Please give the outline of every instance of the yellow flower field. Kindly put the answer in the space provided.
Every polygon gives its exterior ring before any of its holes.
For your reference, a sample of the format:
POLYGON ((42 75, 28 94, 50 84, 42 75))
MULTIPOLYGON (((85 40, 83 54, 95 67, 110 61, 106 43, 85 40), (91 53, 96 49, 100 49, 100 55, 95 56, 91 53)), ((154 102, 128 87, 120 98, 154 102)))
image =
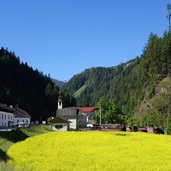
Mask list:
POLYGON ((94 170, 103 171, 171 171, 171 136, 159 135, 143 133, 110 132, 51 132, 26 139, 25 141, 17 143, 11 146, 8 152, 8 154, 12 159, 8 162, 12 165, 18 170, 45 171, 51 170, 56 171, 96 171, 94 170))

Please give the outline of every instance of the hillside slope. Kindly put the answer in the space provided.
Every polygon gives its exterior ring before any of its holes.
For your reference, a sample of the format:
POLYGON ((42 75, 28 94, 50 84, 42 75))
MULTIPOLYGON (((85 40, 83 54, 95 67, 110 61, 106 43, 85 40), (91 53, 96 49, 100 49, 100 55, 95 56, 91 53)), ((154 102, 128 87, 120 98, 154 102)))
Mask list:
POLYGON ((118 66, 109 68, 104 68, 100 67, 88 69, 83 72, 79 74, 74 76, 68 83, 65 88, 72 93, 74 93, 83 86, 87 86, 80 94, 76 99, 78 105, 96 105, 98 100, 102 95, 106 100, 113 99, 117 102, 120 108, 123 112, 128 114, 129 117, 135 120, 134 113, 140 112, 139 107, 143 101, 149 101, 156 95, 155 90, 158 84, 165 78, 170 76, 171 72, 171 33, 166 32, 162 37, 158 37, 156 34, 151 34, 141 56, 134 59, 118 66))
MULTIPOLYGON (((68 91, 72 93, 76 99, 77 103, 77 105, 82 106, 95 105, 99 99, 102 96, 106 98, 106 99, 113 98, 118 101, 118 100, 122 94, 120 91, 125 91, 124 89, 128 90, 127 84, 123 83, 127 80, 131 81, 133 78, 133 82, 135 80, 134 84, 130 85, 130 90, 131 88, 133 89, 131 86, 135 86, 138 81, 138 76, 137 78, 136 72, 139 72, 139 64, 141 60, 139 57, 135 58, 135 59, 123 64, 121 64, 115 67, 106 68, 104 67, 98 67, 87 69, 83 72, 71 78, 64 88, 68 90, 68 91), (130 77, 130 73, 135 73, 132 78, 131 78, 130 77)), ((124 101, 124 98, 121 99, 124 101)))
POLYGON ((52 131, 49 126, 41 125, 39 126, 33 126, 29 128, 25 129, 26 128, 18 130, 9 132, 0 132, 0 171, 14 171, 15 169, 10 167, 7 163, 7 160, 9 160, 9 155, 8 157, 7 152, 11 145, 20 141, 22 141, 29 137, 36 136, 34 135, 39 135, 45 133, 50 132, 52 131))
POLYGON ((59 89, 60 88, 56 87, 49 77, 42 75, 38 70, 34 70, 25 63, 25 64, 19 61, 21 60, 13 53, 8 51, 1 47, 0 52, 0 102, 9 105, 17 105, 21 108, 25 110, 32 116, 32 120, 40 120, 45 119, 50 115, 54 114, 56 109, 56 101, 57 97, 55 97, 55 96, 59 89))

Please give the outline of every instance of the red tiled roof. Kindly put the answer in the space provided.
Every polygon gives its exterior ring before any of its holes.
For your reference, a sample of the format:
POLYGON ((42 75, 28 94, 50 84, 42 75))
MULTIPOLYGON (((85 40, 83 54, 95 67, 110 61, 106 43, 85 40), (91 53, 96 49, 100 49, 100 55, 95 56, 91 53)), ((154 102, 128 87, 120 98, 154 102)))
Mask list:
POLYGON ((96 111, 96 107, 83 107, 78 109, 80 110, 80 111, 85 113, 94 111, 95 109, 96 111))

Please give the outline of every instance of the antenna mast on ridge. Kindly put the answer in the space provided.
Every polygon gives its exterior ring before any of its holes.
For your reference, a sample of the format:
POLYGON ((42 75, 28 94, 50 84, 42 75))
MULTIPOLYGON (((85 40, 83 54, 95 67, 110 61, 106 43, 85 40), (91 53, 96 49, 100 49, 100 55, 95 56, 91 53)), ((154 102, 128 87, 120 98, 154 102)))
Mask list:
POLYGON ((170 13, 171 9, 171 4, 169 4, 167 5, 168 13, 168 17, 167 15, 169 24, 168 26, 169 28, 169 33, 171 30, 171 11, 170 13))

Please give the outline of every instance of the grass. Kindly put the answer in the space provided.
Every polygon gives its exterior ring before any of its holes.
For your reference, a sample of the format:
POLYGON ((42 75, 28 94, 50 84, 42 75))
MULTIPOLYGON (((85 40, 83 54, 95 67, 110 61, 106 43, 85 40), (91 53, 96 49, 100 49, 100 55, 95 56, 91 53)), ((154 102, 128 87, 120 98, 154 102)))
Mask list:
POLYGON ((62 133, 56 132, 49 133, 29 138, 22 142, 17 143, 11 146, 7 154, 11 159, 9 162, 12 165, 17 169, 26 169, 30 171, 50 170, 65 171, 83 171, 96 170, 109 171, 107 170, 116 171, 169 171, 171 167, 171 150, 170 146, 171 142, 171 136, 159 135, 143 133, 110 132, 64 132, 62 133))
POLYGON ((22 141, 29 137, 30 137, 51 131, 49 127, 50 126, 44 126, 40 125, 42 126, 36 126, 24 129, 20 129, 16 131, 8 132, 0 132, 0 171, 13 171, 15 170, 11 167, 9 165, 7 162, 10 158, 7 154, 7 149, 8 151, 9 147, 15 143, 22 141))
POLYGON ((81 94, 86 88, 88 86, 84 85, 76 91, 73 95, 75 98, 78 98, 81 94))

